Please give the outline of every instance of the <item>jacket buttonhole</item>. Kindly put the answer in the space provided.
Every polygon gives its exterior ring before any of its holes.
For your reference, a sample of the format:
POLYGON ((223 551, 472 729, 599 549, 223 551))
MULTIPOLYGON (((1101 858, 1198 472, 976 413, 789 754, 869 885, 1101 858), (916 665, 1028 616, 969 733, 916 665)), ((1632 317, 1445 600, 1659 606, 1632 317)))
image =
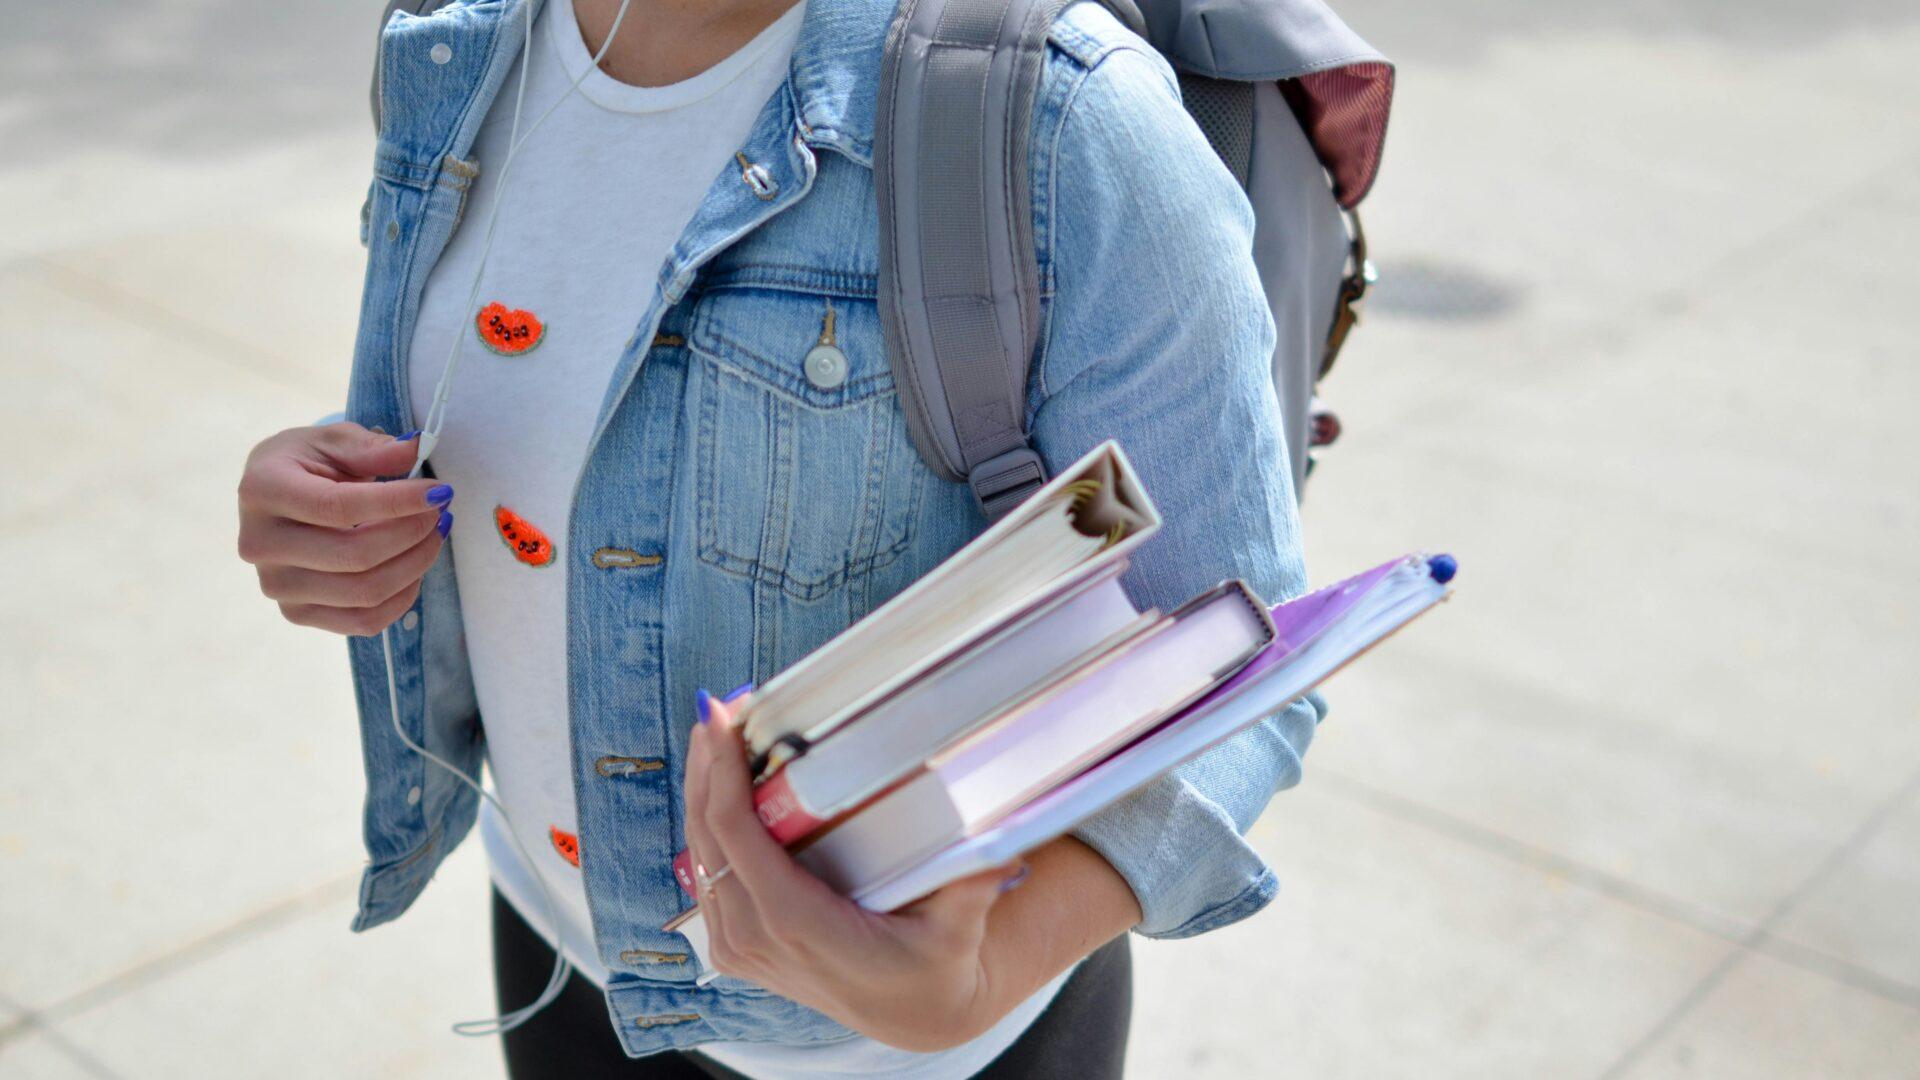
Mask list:
POLYGON ((592 560, 594 566, 604 569, 646 567, 660 564, 663 560, 661 556, 652 554, 643 554, 628 548, 602 547, 593 551, 592 560))

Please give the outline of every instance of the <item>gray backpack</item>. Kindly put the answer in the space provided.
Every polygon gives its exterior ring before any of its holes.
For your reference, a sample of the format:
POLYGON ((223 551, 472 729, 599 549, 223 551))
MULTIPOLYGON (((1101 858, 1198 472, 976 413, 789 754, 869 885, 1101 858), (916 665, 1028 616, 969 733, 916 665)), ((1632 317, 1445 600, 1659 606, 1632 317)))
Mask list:
MULTIPOLYGON (((1028 442, 1024 409, 1029 361, 1037 344, 1039 296, 1029 197, 1027 135, 1051 22, 1072 0, 901 0, 886 46, 876 128, 875 169, 881 236, 880 303, 893 372, 916 445, 926 462, 945 479, 968 482, 988 519, 995 519, 1045 482, 1044 465, 1028 442)), ((1393 67, 1316 0, 1100 0, 1164 55, 1178 74, 1186 107, 1252 202, 1256 213, 1255 257, 1281 334, 1273 372, 1298 485, 1305 477, 1314 386, 1332 365, 1371 277, 1355 209, 1377 173, 1393 85, 1393 67), (1319 214, 1312 198, 1323 188, 1322 175, 1331 181, 1319 214)))
MULTIPOLYGON (((1029 363, 1038 342, 1040 300, 1029 191, 1029 128, 1051 23, 1073 0, 900 0, 885 46, 873 160, 881 239, 879 301, 889 358, 913 440, 926 463, 945 480, 968 483, 988 520, 995 520, 1046 481, 1044 464, 1029 444, 1024 412, 1029 363)), ((1394 83, 1394 68, 1317 0, 1098 0, 1163 54, 1178 74, 1184 103, 1216 153, 1246 191, 1256 212, 1255 258, 1280 333, 1272 371, 1298 490, 1306 475, 1309 446, 1330 442, 1338 424, 1313 415, 1315 386, 1333 364, 1373 275, 1355 209, 1377 174, 1394 83)), ((431 12, 447 0, 390 0, 387 11, 431 12)))

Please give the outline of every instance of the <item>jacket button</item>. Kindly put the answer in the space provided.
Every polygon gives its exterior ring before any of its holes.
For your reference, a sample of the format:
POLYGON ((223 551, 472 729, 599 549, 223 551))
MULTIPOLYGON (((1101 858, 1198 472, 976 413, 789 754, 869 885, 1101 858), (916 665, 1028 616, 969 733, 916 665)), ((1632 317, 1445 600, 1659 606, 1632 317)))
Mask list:
POLYGON ((417 611, 409 610, 404 616, 401 622, 403 630, 410 632, 416 629, 419 623, 419 615, 417 611))
POLYGON ((845 354, 835 345, 817 345, 807 353, 803 363, 803 369, 809 382, 818 389, 831 390, 843 384, 847 378, 849 365, 845 354))
POLYGON ((452 51, 449 45, 443 42, 434 44, 429 51, 429 56, 432 62, 437 65, 444 65, 451 61, 452 51))
POLYGON ((741 174, 742 180, 760 200, 769 201, 775 198, 779 191, 779 185, 763 165, 752 162, 741 152, 736 152, 735 158, 742 170, 741 174))

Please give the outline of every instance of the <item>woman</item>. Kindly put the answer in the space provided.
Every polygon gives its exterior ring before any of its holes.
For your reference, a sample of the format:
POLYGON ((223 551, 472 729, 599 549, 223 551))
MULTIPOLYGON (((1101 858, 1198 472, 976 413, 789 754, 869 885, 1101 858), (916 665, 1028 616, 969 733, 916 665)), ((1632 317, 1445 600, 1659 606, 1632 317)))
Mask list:
MULTIPOLYGON (((847 0, 636 0, 609 44, 618 0, 546 0, 524 53, 520 4, 463 4, 390 24, 381 45, 382 130, 363 228, 370 256, 346 422, 282 432, 256 447, 241 483, 241 551, 290 621, 349 635, 369 777, 366 873, 356 930, 397 917, 479 816, 496 890, 494 960, 503 1010, 535 997, 556 949, 578 969, 559 1001, 505 1037, 513 1076, 1115 1076, 1124 1054, 1130 982, 1123 933, 1184 937, 1239 920, 1271 900, 1277 882, 1242 836, 1274 791, 1294 781, 1319 706, 1298 704, 1010 867, 957 883, 894 915, 864 913, 800 871, 759 829, 732 715, 748 685, 778 672, 932 568, 984 527, 967 488, 938 480, 915 455, 888 369, 874 293, 878 260, 871 155, 879 56, 893 5, 847 0), (700 987, 687 941, 659 928, 686 905, 668 862, 684 846, 705 866, 731 866, 706 899, 719 980, 700 987), (410 738, 473 775, 490 763, 504 816, 406 748, 389 723, 387 627, 399 716, 410 738), (429 479, 404 480, 421 429, 450 350, 464 350, 429 479), (516 114, 523 142, 503 176, 516 114)), ((1110 436, 1125 446, 1167 520, 1127 580, 1135 601, 1167 608, 1229 576, 1277 601, 1303 584, 1294 498, 1268 368, 1275 330, 1250 257, 1250 207, 1185 114, 1166 64, 1095 4, 1065 12, 1052 33, 1032 131, 1035 231, 1047 310, 1027 396, 1032 443, 1055 470, 1110 436)))

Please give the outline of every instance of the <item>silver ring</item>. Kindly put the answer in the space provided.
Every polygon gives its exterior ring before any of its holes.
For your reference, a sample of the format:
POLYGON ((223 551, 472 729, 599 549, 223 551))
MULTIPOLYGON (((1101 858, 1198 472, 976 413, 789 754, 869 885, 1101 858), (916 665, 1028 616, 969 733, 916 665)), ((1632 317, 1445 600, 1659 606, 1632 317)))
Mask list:
POLYGON ((703 864, 696 864, 694 868, 694 874, 696 889, 701 899, 705 899, 713 895, 715 886, 732 872, 730 865, 724 866, 716 873, 709 874, 703 864))

